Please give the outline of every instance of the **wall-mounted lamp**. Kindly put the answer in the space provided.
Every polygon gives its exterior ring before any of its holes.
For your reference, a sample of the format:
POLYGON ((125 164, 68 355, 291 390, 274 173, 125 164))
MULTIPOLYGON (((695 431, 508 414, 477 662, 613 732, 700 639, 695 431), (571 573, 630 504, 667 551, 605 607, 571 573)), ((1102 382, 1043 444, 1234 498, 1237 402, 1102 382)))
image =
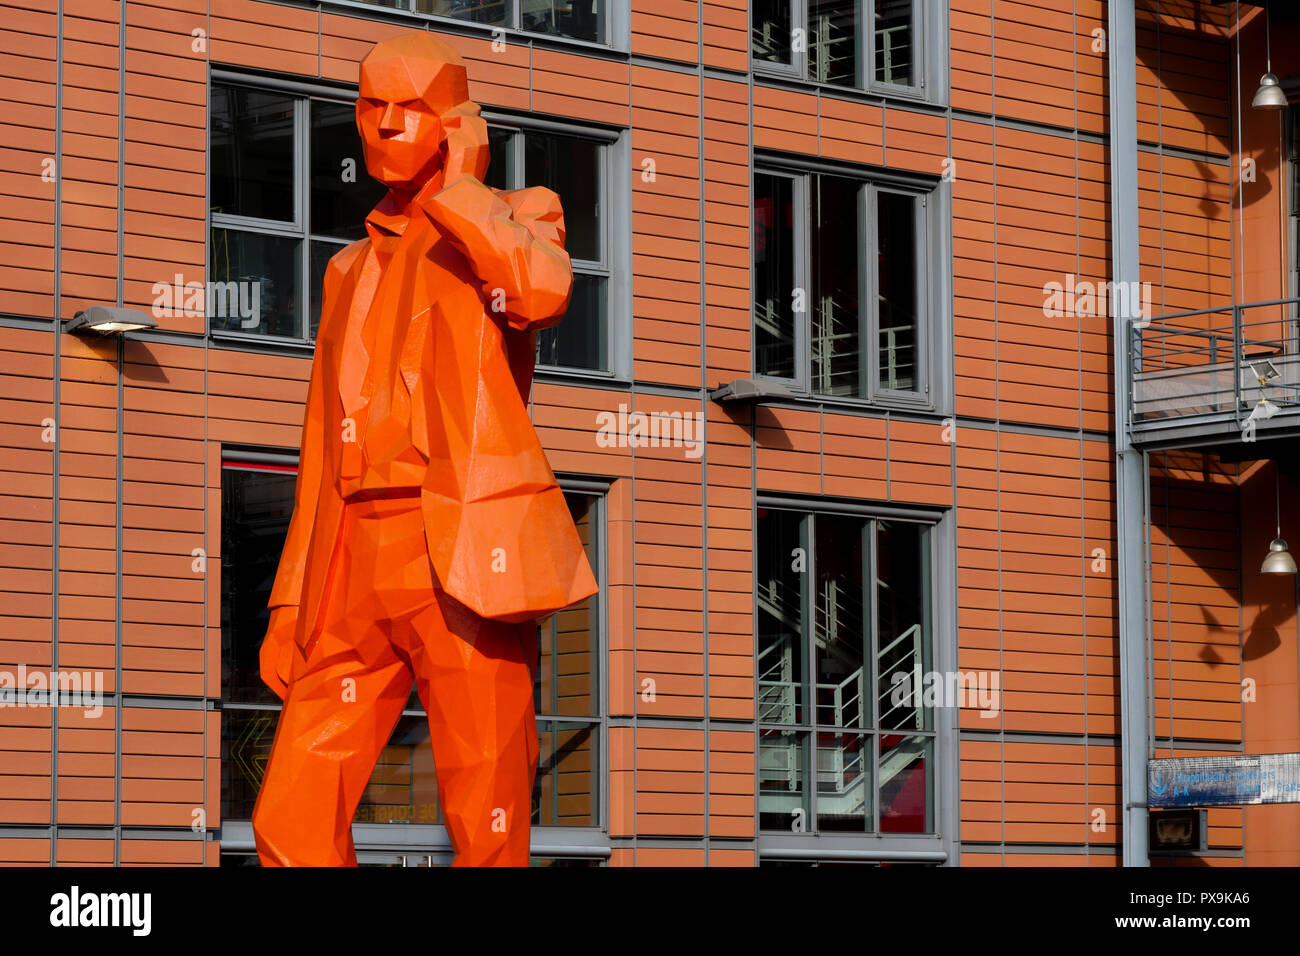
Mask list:
POLYGON ((64 330, 68 332, 80 332, 91 331, 103 334, 120 334, 131 331, 157 327, 157 322, 147 314, 136 310, 117 307, 94 306, 78 312, 74 316, 65 326, 64 330))
POLYGON ((1270 22, 1269 11, 1266 6, 1265 12, 1267 72, 1262 76, 1259 87, 1252 101, 1252 108, 1264 110, 1285 110, 1288 106, 1288 100, 1286 94, 1281 87, 1278 78, 1271 70, 1271 55, 1270 22))
POLYGON ((720 404, 758 404, 766 401, 788 399, 795 397, 786 387, 776 382, 761 379, 757 380, 741 378, 732 381, 712 390, 709 394, 710 400, 720 404))
POLYGON ((1276 537, 1270 542, 1269 551, 1261 566, 1261 573, 1272 574, 1297 574, 1297 565, 1295 559, 1290 553, 1286 541, 1280 537, 1280 468, 1275 461, 1275 494, 1277 514, 1277 528, 1276 537))

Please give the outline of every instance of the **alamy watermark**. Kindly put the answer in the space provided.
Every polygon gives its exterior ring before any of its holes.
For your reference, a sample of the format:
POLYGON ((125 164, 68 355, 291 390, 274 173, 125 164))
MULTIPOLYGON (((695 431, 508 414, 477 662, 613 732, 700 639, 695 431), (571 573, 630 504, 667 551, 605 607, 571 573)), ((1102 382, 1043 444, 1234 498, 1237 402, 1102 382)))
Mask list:
POLYGON ((87 718, 98 718, 103 712, 103 696, 104 676, 102 671, 62 671, 28 670, 26 665, 19 664, 16 671, 0 670, 0 708, 41 708, 53 706, 82 709, 87 718))
POLYGON ((1000 676, 999 672, 981 671, 962 672, 958 671, 941 672, 897 671, 890 675, 890 702, 894 707, 963 708, 979 710, 981 717, 992 718, 1000 712, 1000 676))
POLYGON ((153 317, 158 318, 180 316, 218 318, 239 318, 241 328, 248 329, 260 324, 261 308, 261 282, 248 280, 232 281, 184 282, 182 275, 176 274, 172 283, 156 282, 150 290, 155 297, 152 307, 153 317))
POLYGON ((599 448, 682 447, 687 458, 696 459, 701 457, 703 449, 704 416, 702 412, 651 412, 629 411, 626 403, 619 403, 618 412, 604 411, 597 413, 596 420, 599 429, 595 439, 599 448))
POLYGON ((1077 281, 1075 274, 1066 274, 1065 282, 1051 281, 1043 285, 1044 304, 1043 312, 1046 317, 1069 317, 1108 316, 1132 319, 1140 328, 1149 325, 1151 315, 1151 282, 1105 282, 1077 281))

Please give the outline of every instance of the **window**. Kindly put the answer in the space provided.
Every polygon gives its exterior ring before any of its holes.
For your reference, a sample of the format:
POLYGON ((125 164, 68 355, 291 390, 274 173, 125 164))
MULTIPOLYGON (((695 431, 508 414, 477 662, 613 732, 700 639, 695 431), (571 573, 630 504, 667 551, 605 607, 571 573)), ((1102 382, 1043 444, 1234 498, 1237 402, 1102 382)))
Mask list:
POLYGON ((754 0, 751 17, 751 50, 756 69, 782 73, 807 80, 847 87, 870 88, 881 86, 909 89, 925 87, 925 80, 918 61, 918 40, 921 6, 916 0, 754 0))
POLYGON ((213 299, 209 320, 211 329, 301 341, 313 341, 319 324, 321 287, 327 261, 347 243, 365 237, 364 219, 386 191, 366 173, 352 102, 298 96, 278 91, 214 83, 211 107, 211 235, 208 279, 214 283, 235 283, 236 295, 213 299), (224 308, 232 299, 245 308, 224 308))
POLYGON ((790 833, 932 834, 935 830, 934 803, 935 719, 921 695, 907 693, 931 667, 931 525, 922 522, 759 507, 757 536, 758 704, 760 727, 760 829, 790 833), (913 679, 904 686, 896 675, 913 679))
MULTIPOLYGON (((308 343, 314 341, 320 320, 322 282, 329 259, 348 243, 365 237, 364 219, 386 191, 366 173, 353 102, 305 96, 224 83, 213 85, 211 120, 211 231, 209 280, 231 291, 213 297, 209 326, 215 331, 308 343)), ((601 372, 610 370, 609 314, 610 306, 609 140, 526 128, 494 121, 489 129, 492 155, 486 183, 502 190, 544 184, 561 196, 575 280, 569 311, 559 326, 539 333, 537 361, 543 366, 601 372)))
POLYGON ((608 142, 573 134, 530 129, 494 122, 490 130, 492 160, 484 182, 497 189, 515 189, 538 184, 554 190, 560 197, 565 219, 566 243, 574 271, 573 294, 565 317, 558 326, 538 333, 538 365, 600 372, 610 369, 610 323, 611 263, 608 191, 608 142))
POLYGON ((925 297, 929 205, 925 191, 904 184, 878 183, 827 173, 771 170, 755 173, 753 197, 754 365, 756 375, 784 380, 792 390, 816 395, 908 404, 929 404, 930 377, 926 349, 931 338, 925 297))
POLYGON ((602 43, 608 43, 609 0, 361 0, 378 6, 534 33, 602 43))
MULTIPOLYGON (((296 468, 292 466, 226 462, 222 475, 222 825, 235 821, 235 833, 250 820, 275 733, 280 701, 259 679, 259 650, 268 622, 267 604, 292 510, 296 468)), ((598 599, 592 598, 552 616, 539 626, 539 662, 535 698, 541 752, 533 799, 533 826, 592 829, 602 825, 603 727, 599 673, 601 623, 598 599)), ((358 824, 441 824, 436 775, 425 715, 413 688, 409 702, 375 768, 353 821, 358 824)), ((566 490, 566 499, 599 581, 604 498, 598 492, 566 490)), ((411 847, 411 858, 432 854, 440 860, 450 849, 444 833, 437 845, 411 847)), ((236 854, 251 849, 251 833, 247 848, 223 838, 224 849, 236 854)))

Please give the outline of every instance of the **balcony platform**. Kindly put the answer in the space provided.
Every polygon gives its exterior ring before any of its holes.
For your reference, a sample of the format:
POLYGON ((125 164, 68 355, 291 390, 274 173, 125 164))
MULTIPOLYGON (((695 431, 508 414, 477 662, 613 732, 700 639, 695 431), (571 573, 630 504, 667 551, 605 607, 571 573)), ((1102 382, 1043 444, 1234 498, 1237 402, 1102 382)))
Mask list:
MULTIPOLYGON (((1147 325, 1135 326, 1130 344, 1132 396, 1129 425, 1130 439, 1135 446, 1148 449, 1199 448, 1224 450, 1224 446, 1257 444, 1275 449, 1279 441, 1300 438, 1300 323, 1296 322, 1298 299, 1285 299, 1160 316, 1147 325)), ((1254 458, 1246 448, 1229 453, 1235 458, 1254 458)))

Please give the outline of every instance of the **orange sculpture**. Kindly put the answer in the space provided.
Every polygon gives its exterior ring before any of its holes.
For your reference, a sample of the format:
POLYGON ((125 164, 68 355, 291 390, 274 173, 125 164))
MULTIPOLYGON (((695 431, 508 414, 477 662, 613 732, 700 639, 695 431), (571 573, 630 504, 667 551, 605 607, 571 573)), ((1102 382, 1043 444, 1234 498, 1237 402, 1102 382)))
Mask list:
POLYGON ((496 191, 482 183, 489 157, 486 125, 469 96, 465 69, 457 52, 425 31, 378 43, 361 64, 357 116, 368 172, 391 190, 366 219, 367 238, 346 247, 329 262, 304 425, 295 506, 271 599, 271 620, 261 651, 262 678, 285 702, 253 817, 257 848, 263 865, 356 865, 350 824, 372 771, 401 713, 413 679, 429 719, 443 815, 460 865, 527 865, 531 800, 538 750, 532 695, 537 656, 536 620, 593 594, 597 587, 569 511, 527 414, 537 331, 559 322, 573 284, 560 202, 548 188, 496 191))

